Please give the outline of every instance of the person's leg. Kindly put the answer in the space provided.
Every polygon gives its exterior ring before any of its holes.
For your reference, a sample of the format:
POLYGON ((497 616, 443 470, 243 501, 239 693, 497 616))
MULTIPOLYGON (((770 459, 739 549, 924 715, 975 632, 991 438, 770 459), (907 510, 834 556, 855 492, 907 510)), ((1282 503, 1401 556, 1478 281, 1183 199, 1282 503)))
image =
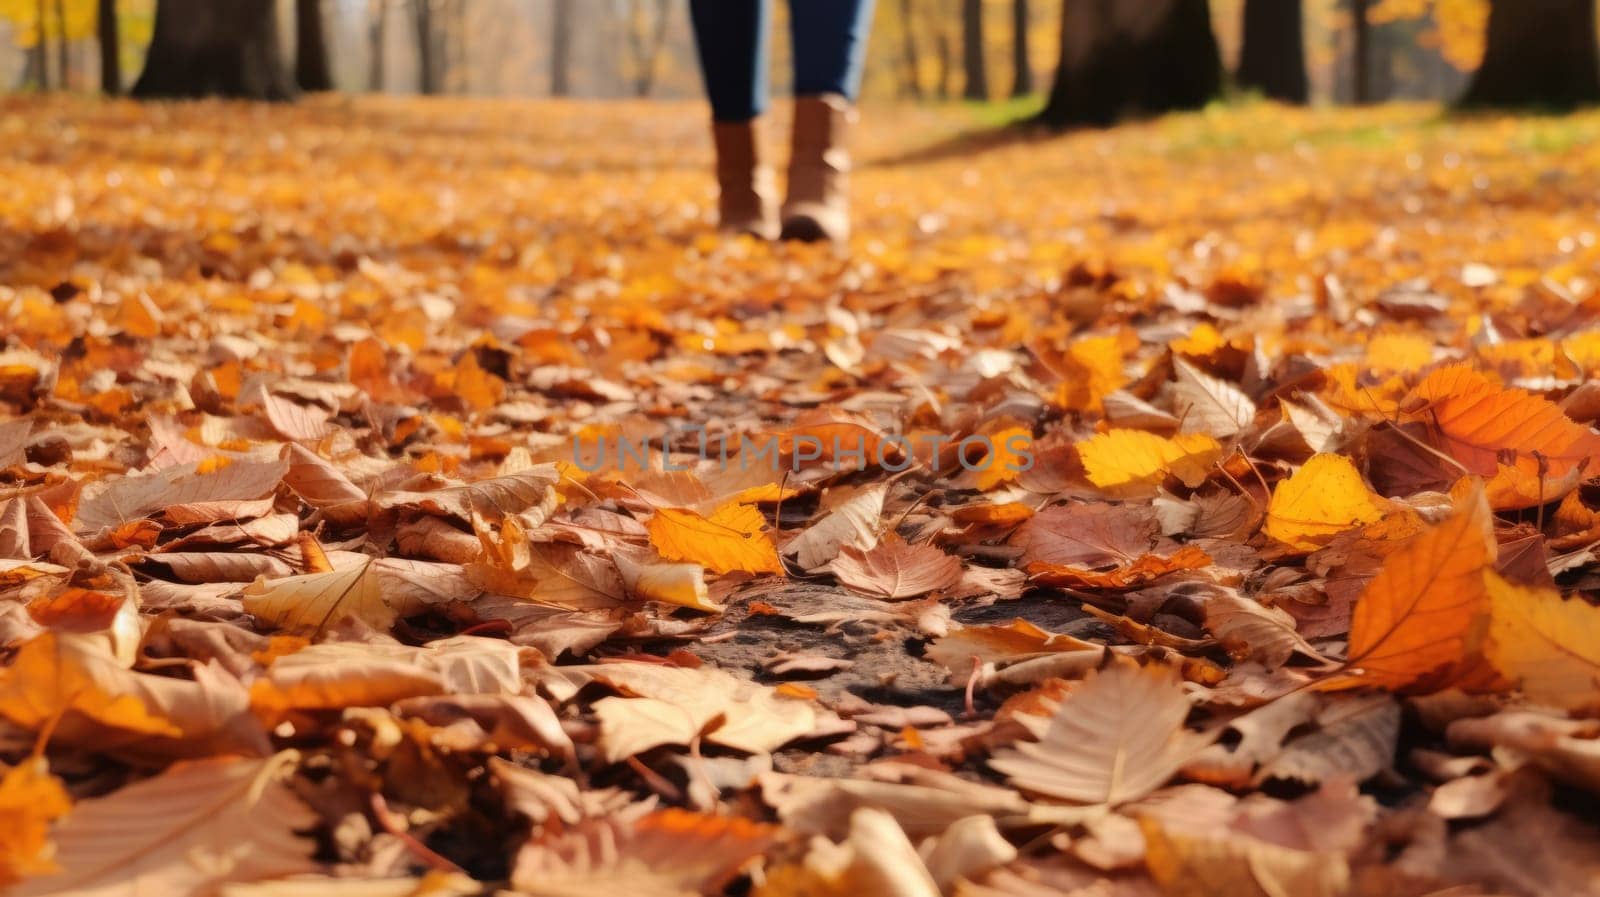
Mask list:
POLYGON ((768 36, 771 0, 690 0, 690 13, 706 94, 711 105, 719 198, 719 227, 769 238, 776 235, 775 190, 771 168, 762 163, 758 123, 767 103, 768 36))
POLYGON ((859 88, 874 0, 790 0, 791 30, 794 56, 795 110, 787 200, 782 211, 782 237, 803 240, 845 240, 849 234, 848 175, 850 164, 847 141, 856 116, 853 102, 859 88))
POLYGON ((791 0, 791 32, 794 60, 794 92, 797 97, 837 95, 853 102, 859 90, 874 6, 873 0, 791 0))
POLYGON ((764 112, 767 102, 768 37, 771 0, 690 0, 690 15, 706 92, 716 122, 733 123, 749 121, 764 112))

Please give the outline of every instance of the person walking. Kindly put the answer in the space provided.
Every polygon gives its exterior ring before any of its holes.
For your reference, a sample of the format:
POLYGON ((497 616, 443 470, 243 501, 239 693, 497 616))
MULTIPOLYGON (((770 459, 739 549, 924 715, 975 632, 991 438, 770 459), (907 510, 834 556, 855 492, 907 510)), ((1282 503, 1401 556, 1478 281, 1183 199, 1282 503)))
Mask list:
POLYGON ((850 228, 848 181, 850 159, 847 142, 858 115, 854 103, 859 88, 874 0, 790 0, 795 102, 786 202, 778 209, 773 171, 761 157, 759 125, 768 103, 768 65, 771 0, 690 0, 691 18, 706 91, 711 106, 720 229, 763 237, 810 241, 848 239, 850 228))

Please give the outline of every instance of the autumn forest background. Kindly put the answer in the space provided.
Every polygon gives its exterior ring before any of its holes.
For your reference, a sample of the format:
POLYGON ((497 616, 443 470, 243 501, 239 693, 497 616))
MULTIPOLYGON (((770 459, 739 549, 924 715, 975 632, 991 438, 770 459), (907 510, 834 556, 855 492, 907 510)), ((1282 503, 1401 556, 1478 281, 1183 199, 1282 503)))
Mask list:
MULTIPOLYGON (((567 96, 582 98, 656 97, 685 98, 698 94, 699 84, 685 7, 674 0, 323 0, 299 6, 321 7, 332 86, 341 90, 516 97, 567 96), (417 53, 419 20, 437 46, 424 70, 417 53)), ((1033 93, 1049 83, 1059 47, 1061 4, 1052 0, 880 0, 864 94, 870 99, 996 99, 1033 93)), ((1453 100, 1481 59, 1490 0, 1304 0, 1303 21, 1306 71, 1312 99, 1341 102, 1407 99, 1453 100)), ((5 0, 0 9, 0 71, 16 88, 90 90, 102 87, 97 0, 5 0)), ((155 0, 116 0, 119 89, 133 85, 151 37, 155 0)), ((1236 68, 1243 38, 1243 0, 1212 0, 1209 14, 1228 69, 1236 68)), ((277 3, 287 50, 294 52, 294 2, 277 3)), ((784 84, 785 31, 779 27, 777 85, 784 84)), ((780 23, 788 11, 778 3, 780 23)))

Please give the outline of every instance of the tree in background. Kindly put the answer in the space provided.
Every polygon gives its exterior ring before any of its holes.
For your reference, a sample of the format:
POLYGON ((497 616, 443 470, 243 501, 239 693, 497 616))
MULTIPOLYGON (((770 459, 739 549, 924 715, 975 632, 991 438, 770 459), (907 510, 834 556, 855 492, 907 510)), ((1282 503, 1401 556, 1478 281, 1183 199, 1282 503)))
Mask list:
POLYGON ((1028 0, 1012 0, 1011 8, 1012 14, 1012 60, 1013 78, 1011 96, 1020 97, 1031 94, 1034 89, 1029 40, 1030 12, 1028 0))
POLYGON ((434 7, 432 0, 411 0, 412 18, 417 50, 418 92, 424 95, 435 95, 442 92, 442 70, 439 38, 435 24, 434 7))
POLYGON ((1369 10, 1370 0, 1349 0, 1352 85, 1352 101, 1357 104, 1366 104, 1375 100, 1372 85, 1372 24, 1369 10))
POLYGON ((33 0, 32 4, 24 7, 19 12, 31 11, 33 17, 24 23, 22 14, 15 17, 20 25, 25 25, 22 35, 22 45, 27 47, 26 65, 23 72, 21 85, 43 90, 49 88, 49 73, 48 46, 45 30, 46 14, 45 0, 33 0))
POLYGON ((1241 86, 1260 90, 1267 97, 1289 103, 1304 104, 1310 94, 1305 62, 1301 0, 1244 0, 1242 48, 1236 78, 1241 86))
POLYGON ((1206 0, 1064 0, 1060 37, 1060 62, 1048 102, 1038 119, 1053 126, 1110 125, 1129 112, 1150 113, 1199 108, 1216 95, 1221 85, 1221 62, 1206 0))
POLYGON ((649 97, 653 92, 673 10, 677 4, 670 0, 628 0, 626 7, 626 40, 625 73, 632 86, 634 97, 649 97))
POLYGON ((121 78, 119 27, 115 0, 97 0, 96 30, 99 50, 101 89, 103 93, 114 96, 120 94, 122 89, 121 78))
POLYGON ((131 93, 142 98, 189 98, 212 96, 285 101, 297 93, 283 63, 274 0, 233 0, 223 5, 211 0, 157 0, 153 37, 144 68, 131 93))
POLYGON ((369 92, 382 92, 385 86, 388 7, 388 0, 369 0, 368 9, 368 73, 367 84, 369 92))
POLYGON ((1491 0, 1484 57, 1463 99, 1464 105, 1489 106, 1538 106, 1567 107, 1600 101, 1600 61, 1597 62, 1595 0, 1491 0))
POLYGON ((550 46, 550 95, 554 97, 566 97, 572 94, 572 43, 574 39, 575 0, 554 0, 551 13, 550 46))
POLYGON ((330 69, 321 0, 295 0, 296 49, 295 80, 300 90, 311 92, 331 91, 334 87, 330 69))
POLYGON ((983 0, 962 0, 962 10, 961 14, 964 82, 963 98, 968 100, 985 101, 989 96, 985 50, 983 0))

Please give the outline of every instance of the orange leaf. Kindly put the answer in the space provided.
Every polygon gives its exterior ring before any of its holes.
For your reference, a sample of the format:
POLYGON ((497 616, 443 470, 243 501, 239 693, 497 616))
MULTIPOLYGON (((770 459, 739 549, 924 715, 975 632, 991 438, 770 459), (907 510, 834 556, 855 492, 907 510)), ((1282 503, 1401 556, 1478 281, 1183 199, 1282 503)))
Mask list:
POLYGON ((1393 552, 1359 598, 1352 617, 1346 673, 1324 684, 1328 688, 1370 685, 1399 690, 1417 684, 1425 678, 1462 663, 1470 655, 1477 625, 1487 607, 1487 596, 1481 572, 1494 562, 1496 547, 1489 510, 1481 489, 1475 488, 1460 500, 1453 515, 1393 552))
POLYGON ((1494 476, 1507 457, 1514 458, 1514 465, 1533 477, 1562 477, 1600 454, 1600 435, 1568 418, 1558 405, 1522 390, 1500 387, 1466 365, 1454 365, 1434 371, 1413 390, 1401 407, 1429 423, 1438 437, 1438 446, 1469 471, 1484 476, 1494 476))

